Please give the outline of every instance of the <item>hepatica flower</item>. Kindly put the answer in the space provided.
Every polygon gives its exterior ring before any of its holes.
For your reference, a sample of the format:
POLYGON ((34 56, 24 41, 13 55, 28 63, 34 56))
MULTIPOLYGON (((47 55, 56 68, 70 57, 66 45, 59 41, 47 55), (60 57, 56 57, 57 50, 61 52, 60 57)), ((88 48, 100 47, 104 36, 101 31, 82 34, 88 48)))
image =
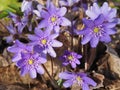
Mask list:
POLYGON ((59 0, 60 7, 61 6, 69 6, 70 7, 74 5, 74 4, 79 2, 81 0, 59 0))
POLYGON ((54 4, 50 2, 50 4, 48 8, 47 7, 47 12, 46 10, 42 10, 41 13, 41 17, 44 19, 40 22, 39 27, 39 28, 43 28, 47 27, 47 29, 52 30, 53 30, 57 33, 58 33, 60 29, 60 25, 63 26, 67 26, 71 25, 71 22, 66 18, 64 16, 67 11, 67 9, 65 7, 57 8, 53 5, 54 4))
POLYGON ((93 6, 90 7, 86 12, 87 15, 93 20, 94 20, 101 14, 103 14, 105 18, 105 21, 113 22, 116 18, 117 10, 114 8, 109 7, 108 3, 106 2, 105 1, 101 7, 99 7, 97 3, 94 3, 93 6))
POLYGON ((10 43, 14 41, 14 37, 17 36, 19 37, 20 34, 12 24, 10 24, 10 25, 6 27, 10 34, 9 36, 3 38, 5 38, 8 44, 9 43, 10 43))
POLYGON ((22 32, 24 28, 27 24, 28 22, 28 18, 27 17, 19 18, 21 17, 16 15, 16 14, 9 12, 9 16, 13 21, 15 25, 16 26, 19 33, 23 33, 22 32))
POLYGON ((57 38, 59 34, 51 34, 49 30, 47 30, 43 31, 37 28, 35 30, 35 35, 28 35, 28 37, 31 41, 33 44, 34 45, 35 45, 34 49, 36 50, 34 51, 40 52, 44 52, 46 55, 47 53, 53 57, 56 57, 56 54, 53 48, 54 47, 61 47, 63 44, 59 41, 58 41, 54 38, 57 38))
POLYGON ((44 70, 42 66, 40 65, 46 62, 46 58, 45 58, 41 56, 39 55, 41 54, 35 53, 24 53, 22 54, 21 55, 22 59, 17 62, 17 66, 21 69, 21 75, 23 76, 28 73, 29 73, 31 78, 36 78, 37 77, 37 73, 42 74, 44 74, 44 70))
POLYGON ((89 87, 89 85, 96 86, 97 85, 95 81, 88 77, 87 76, 85 73, 78 73, 66 72, 62 72, 59 74, 59 78, 66 80, 65 81, 63 84, 64 87, 66 88, 70 87, 74 84, 78 84, 82 89, 83 90, 90 90, 89 87))
POLYGON ((15 62, 21 59, 22 57, 21 58, 21 53, 24 53, 33 52, 33 46, 32 46, 28 44, 24 44, 22 43, 18 40, 16 40, 13 46, 8 47, 7 50, 15 55, 13 56, 12 61, 15 62))
POLYGON ((115 34, 116 32, 116 30, 114 28, 116 24, 115 23, 105 22, 104 21, 104 17, 102 14, 98 16, 99 17, 94 20, 84 19, 83 18, 83 22, 85 26, 85 28, 84 29, 79 31, 79 34, 82 34, 83 36, 82 44, 84 45, 85 44, 89 42, 90 42, 91 47, 94 47, 92 48, 96 47, 99 41, 107 43, 111 41, 111 39, 109 35, 115 34))
POLYGON ((78 64, 79 66, 80 62, 79 59, 83 57, 82 56, 74 52, 73 52, 66 50, 63 55, 63 56, 60 57, 60 59, 64 62, 62 64, 66 66, 66 65, 71 64, 72 68, 76 68, 76 64, 78 64))

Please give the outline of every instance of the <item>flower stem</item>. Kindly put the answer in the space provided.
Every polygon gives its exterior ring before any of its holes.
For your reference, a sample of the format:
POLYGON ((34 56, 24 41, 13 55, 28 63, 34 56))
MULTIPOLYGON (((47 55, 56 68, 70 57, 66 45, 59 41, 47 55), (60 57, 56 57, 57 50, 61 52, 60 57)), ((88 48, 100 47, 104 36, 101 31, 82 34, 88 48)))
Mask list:
POLYGON ((87 70, 89 70, 94 61, 96 54, 96 48, 91 48, 90 53, 90 57, 89 58, 87 68, 88 66, 87 70))
POLYGON ((44 64, 42 64, 43 67, 50 79, 51 83, 52 84, 54 88, 58 88, 59 87, 56 82, 51 76, 46 68, 44 64))
POLYGON ((85 45, 84 46, 84 54, 85 66, 84 65, 86 71, 88 68, 88 44, 87 44, 85 45))

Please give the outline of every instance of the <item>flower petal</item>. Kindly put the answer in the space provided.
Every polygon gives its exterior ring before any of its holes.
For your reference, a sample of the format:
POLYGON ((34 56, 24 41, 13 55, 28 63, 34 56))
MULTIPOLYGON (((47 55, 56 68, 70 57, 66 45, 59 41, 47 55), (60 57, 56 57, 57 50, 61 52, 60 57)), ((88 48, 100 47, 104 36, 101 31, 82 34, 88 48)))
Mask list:
POLYGON ((96 26, 101 25, 105 20, 104 16, 102 15, 104 14, 100 14, 98 17, 98 18, 95 19, 94 22, 96 26))
POLYGON ((111 37, 110 36, 106 34, 107 35, 102 36, 100 39, 100 41, 106 42, 107 43, 111 41, 111 37))
POLYGON ((105 32, 110 35, 115 34, 117 32, 116 29, 105 29, 105 32))
POLYGON ((80 62, 79 60, 75 60, 75 64, 76 62, 79 66, 80 62))
POLYGON ((62 43, 61 42, 56 40, 52 40, 52 42, 50 43, 52 47, 60 47, 64 44, 62 43))
POLYGON ((86 15, 90 17, 92 20, 96 19, 98 15, 95 14, 95 13, 88 9, 86 12, 86 15))
POLYGON ((31 41, 35 42, 34 41, 40 40, 38 39, 40 38, 34 35, 28 35, 28 37, 31 41))
POLYGON ((93 86, 96 86, 97 84, 95 81, 88 77, 84 77, 82 78, 85 82, 86 83, 93 86))
POLYGON ((99 42, 99 38, 97 37, 93 37, 90 42, 91 47, 94 48, 96 47, 99 42))
POLYGON ((55 26, 54 29, 55 33, 59 33, 60 31, 60 27, 59 26, 55 26))
POLYGON ((46 58, 40 57, 37 59, 41 62, 39 63, 43 63, 42 64, 47 62, 46 58))
POLYGON ((48 23, 46 19, 44 19, 38 24, 38 28, 44 28, 48 26, 48 23))
POLYGON ((82 40, 81 44, 83 44, 83 45, 87 43, 91 40, 91 35, 87 34, 89 35, 85 35, 82 40))
POLYGON ((40 65, 36 67, 37 72, 40 74, 44 74, 44 70, 42 66, 41 67, 40 65))
POLYGON ((56 57, 56 53, 52 47, 50 46, 48 46, 47 52, 48 52, 50 56, 55 57, 56 57))
POLYGON ((88 84, 84 83, 82 85, 82 90, 89 90, 89 88, 88 84))
POLYGON ((93 20, 88 20, 90 19, 83 18, 82 20, 86 27, 93 28, 94 27, 94 23, 93 20))
POLYGON ((22 76, 23 76, 28 73, 28 68, 25 66, 24 65, 21 69, 21 73, 20 71, 21 75, 22 76))
POLYGON ((76 66, 75 62, 71 62, 71 64, 72 68, 76 68, 76 66))
POLYGON ((12 62, 16 62, 20 60, 21 58, 21 53, 14 54, 14 57, 12 58, 12 62))
POLYGON ((103 24, 104 28, 114 28, 116 25, 116 23, 105 23, 103 24))
POLYGON ((97 3, 94 3, 92 9, 93 10, 95 14, 99 15, 101 12, 99 7, 97 3))
POLYGON ((31 79, 32 78, 36 78, 37 76, 37 74, 35 68, 31 68, 29 72, 30 74, 31 79))
POLYGON ((61 20, 61 25, 64 26, 71 26, 71 24, 70 20, 66 19, 68 18, 62 17, 61 20))
POLYGON ((59 78, 64 79, 70 79, 74 77, 74 75, 72 73, 68 72, 62 72, 59 74, 59 78))
POLYGON ((49 37, 52 39, 54 39, 58 37, 60 35, 57 33, 53 34, 49 37))
POLYGON ((106 2, 104 2, 101 8, 101 12, 106 16, 108 13, 110 9, 108 3, 106 2))
POLYGON ((67 11, 68 10, 64 7, 61 7, 58 12, 57 14, 60 16, 64 16, 67 11))
POLYGON ((37 36, 42 37, 44 33, 43 32, 41 29, 37 28, 35 28, 35 31, 34 31, 37 36))
POLYGON ((72 80, 68 80, 64 82, 63 85, 66 89, 67 88, 70 87, 73 83, 73 81, 72 80))

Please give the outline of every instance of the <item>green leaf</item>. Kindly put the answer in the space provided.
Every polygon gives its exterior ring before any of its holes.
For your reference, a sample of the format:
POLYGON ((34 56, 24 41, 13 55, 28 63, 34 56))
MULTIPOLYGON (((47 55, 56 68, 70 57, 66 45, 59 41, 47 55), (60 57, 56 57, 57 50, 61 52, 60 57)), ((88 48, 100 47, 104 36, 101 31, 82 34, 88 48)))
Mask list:
POLYGON ((12 4, 8 5, 8 7, 16 11, 19 11, 20 9, 17 5, 13 4, 15 5, 10 5, 12 4))
POLYGON ((60 86, 62 83, 62 79, 59 79, 57 82, 58 85, 60 86))
POLYGON ((0 12, 0 19, 4 18, 8 16, 8 12, 4 10, 0 12))

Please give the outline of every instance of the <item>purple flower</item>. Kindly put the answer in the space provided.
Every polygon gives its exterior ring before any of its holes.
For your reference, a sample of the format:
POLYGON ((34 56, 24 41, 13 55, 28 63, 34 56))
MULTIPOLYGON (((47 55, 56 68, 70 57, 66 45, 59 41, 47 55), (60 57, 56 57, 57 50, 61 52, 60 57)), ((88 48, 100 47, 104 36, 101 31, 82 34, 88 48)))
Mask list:
POLYGON ((28 18, 27 17, 19 18, 21 17, 16 15, 16 14, 9 12, 9 16, 13 21, 16 27, 17 27, 17 31, 20 33, 22 33, 22 32, 24 28, 27 24, 28 22, 28 18))
POLYGON ((19 37, 19 31, 18 33, 16 29, 11 23, 10 25, 6 27, 10 34, 9 36, 3 38, 8 42, 6 43, 10 43, 14 41, 14 36, 18 35, 19 37))
POLYGON ((84 29, 79 31, 78 34, 84 35, 83 36, 82 45, 83 43, 83 45, 89 42, 90 41, 91 48, 92 46, 93 48, 96 47, 99 41, 108 43, 109 41, 110 43, 111 39, 109 35, 115 34, 116 32, 117 31, 113 28, 117 25, 115 23, 109 22, 104 22, 105 19, 103 15, 102 14, 97 17, 99 18, 97 18, 93 21, 94 20, 84 19, 83 18, 83 22, 85 26, 84 29))
POLYGON ((21 68, 21 75, 23 76, 28 73, 29 73, 31 78, 36 78, 37 77, 37 73, 42 74, 44 74, 44 70, 42 66, 40 65, 46 62, 47 61, 46 58, 45 58, 41 56, 39 55, 41 54, 35 53, 22 53, 21 56, 22 57, 21 60, 18 61, 17 64, 18 67, 21 68))
POLYGON ((18 40, 16 40, 13 46, 8 47, 7 50, 15 55, 13 56, 12 61, 15 62, 21 59, 21 53, 24 53, 33 52, 33 46, 32 46, 28 44, 24 44, 22 43, 18 40))
POLYGON ((79 73, 65 72, 61 72, 59 75, 60 78, 66 80, 63 84, 64 87, 67 88, 73 85, 73 84, 77 84, 82 87, 82 90, 89 90, 89 85, 96 86, 97 85, 96 82, 94 82, 91 78, 87 77, 88 76, 84 73, 79 73))
POLYGON ((48 53, 49 54, 53 57, 56 57, 56 54, 53 48, 54 47, 61 47, 63 44, 60 42, 54 39, 56 38, 60 35, 58 34, 51 34, 49 30, 47 30, 43 31, 37 28, 35 30, 35 35, 28 35, 28 37, 31 41, 33 45, 35 45, 34 49, 36 50, 34 51, 41 52, 43 51, 46 55, 48 53))
POLYGON ((93 20, 94 20, 101 14, 103 14, 105 18, 105 21, 112 22, 116 19, 117 10, 115 8, 113 9, 110 7, 109 7, 107 2, 104 2, 102 6, 100 8, 97 3, 94 3, 93 6, 90 7, 86 12, 87 15, 93 20))
POLYGON ((29 0, 23 0, 21 7, 21 11, 24 12, 28 10, 31 10, 32 8, 32 0, 27 1, 29 0))
POLYGON ((70 7, 73 11, 75 11, 79 10, 80 7, 85 8, 83 9, 87 10, 88 6, 86 1, 82 0, 59 0, 59 5, 62 6, 70 7))
POLYGON ((81 0, 59 0, 60 7, 61 6, 69 6, 70 7, 74 5, 74 4, 79 2, 81 0))
POLYGON ((52 2, 51 2, 47 9, 48 10, 42 10, 41 12, 41 16, 43 19, 40 23, 38 27, 40 28, 44 28, 47 27, 47 29, 52 30, 53 30, 57 33, 61 32, 59 31, 60 29, 60 25, 63 26, 67 26, 71 25, 71 23, 67 18, 63 17, 67 11, 68 10, 64 7, 60 8, 56 8, 53 4, 52 2))
POLYGON ((80 62, 79 59, 83 57, 82 56, 74 52, 73 52, 66 50, 63 55, 62 57, 61 55, 60 59, 64 61, 63 62, 62 64, 66 66, 66 65, 71 64, 72 68, 76 68, 76 64, 78 64, 79 66, 80 62))
POLYGON ((33 11, 37 16, 41 18, 41 12, 43 8, 45 8, 43 5, 39 4, 38 3, 37 8, 39 10, 33 10, 33 11))

